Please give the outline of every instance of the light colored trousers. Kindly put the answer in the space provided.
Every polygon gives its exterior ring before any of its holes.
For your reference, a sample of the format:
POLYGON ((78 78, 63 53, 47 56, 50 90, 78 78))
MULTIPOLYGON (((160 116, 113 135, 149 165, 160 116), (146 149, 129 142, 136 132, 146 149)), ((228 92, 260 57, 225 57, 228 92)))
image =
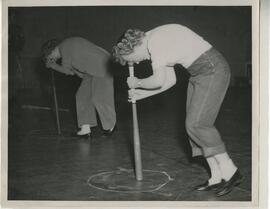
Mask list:
POLYGON ((210 157, 214 155, 226 152, 225 146, 218 131, 215 127, 214 124, 229 85, 230 79, 230 68, 223 56, 219 52, 212 48, 197 59, 187 70, 191 75, 188 86, 187 94, 186 115, 186 129, 189 136, 192 149, 192 155, 195 156, 202 155, 205 157, 210 157))
POLYGON ((84 124, 88 124, 92 127, 97 125, 97 120, 96 111, 97 111, 101 123, 104 130, 110 129, 114 127, 116 122, 116 116, 114 100, 114 94, 113 77, 110 75, 105 75, 105 77, 100 77, 92 76, 85 74, 82 79, 81 85, 77 91, 76 95, 76 99, 77 117, 79 127, 84 124))

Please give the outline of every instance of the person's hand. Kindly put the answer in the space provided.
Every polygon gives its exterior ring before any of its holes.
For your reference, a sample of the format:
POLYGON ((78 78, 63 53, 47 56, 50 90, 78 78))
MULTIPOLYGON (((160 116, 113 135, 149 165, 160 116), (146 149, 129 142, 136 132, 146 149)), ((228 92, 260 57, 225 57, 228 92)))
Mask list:
POLYGON ((127 83, 130 89, 136 88, 140 87, 139 82, 141 80, 136 77, 128 77, 127 79, 127 83))
POLYGON ((128 91, 129 97, 128 101, 131 102, 143 99, 144 98, 148 97, 148 92, 147 90, 139 89, 132 89, 128 91))
POLYGON ((47 60, 46 63, 46 67, 49 68, 56 70, 54 69, 56 69, 58 65, 55 61, 56 60, 47 60))

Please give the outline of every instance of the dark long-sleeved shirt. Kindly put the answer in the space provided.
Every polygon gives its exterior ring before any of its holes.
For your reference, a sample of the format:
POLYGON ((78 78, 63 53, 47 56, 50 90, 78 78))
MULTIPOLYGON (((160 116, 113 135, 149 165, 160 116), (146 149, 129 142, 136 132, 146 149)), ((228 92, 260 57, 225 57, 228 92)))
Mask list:
POLYGON ((109 62, 110 58, 110 54, 105 50, 98 46, 83 38, 79 37, 72 37, 66 39, 59 44, 59 48, 62 59, 62 66, 68 70, 78 71, 81 73, 86 73, 93 76, 103 77, 107 72, 109 62))

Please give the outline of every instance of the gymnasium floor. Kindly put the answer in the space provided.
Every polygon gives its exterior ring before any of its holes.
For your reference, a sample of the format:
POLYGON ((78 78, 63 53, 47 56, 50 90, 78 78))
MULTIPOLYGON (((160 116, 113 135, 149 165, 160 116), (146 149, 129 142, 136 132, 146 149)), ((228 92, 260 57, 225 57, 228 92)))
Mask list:
MULTIPOLYGON (((233 160, 240 169, 245 178, 239 186, 227 196, 216 198, 213 192, 197 192, 193 190, 193 186, 204 182, 208 176, 204 161, 200 159, 190 159, 190 151, 184 126, 185 114, 185 88, 177 86, 165 93, 146 100, 138 102, 137 106, 140 132, 143 169, 164 172, 170 176, 170 181, 156 191, 128 192, 115 192, 96 188, 89 185, 89 179, 94 175, 104 172, 130 170, 134 169, 132 138, 133 131, 131 105, 126 102, 126 93, 116 94, 117 120, 117 130, 111 138, 101 138, 99 128, 95 129, 91 140, 68 137, 67 135, 76 131, 76 125, 72 108, 64 102, 60 103, 60 107, 69 111, 60 111, 61 127, 64 136, 57 136, 54 112, 46 110, 23 108, 23 105, 28 104, 47 106, 51 106, 51 101, 43 97, 38 98, 29 93, 29 99, 26 93, 22 95, 23 99, 17 103, 17 107, 13 107, 9 122, 8 159, 8 200, 78 200, 91 201, 100 200, 135 201, 146 200, 153 201, 157 200, 164 201, 251 201, 251 100, 250 87, 240 87, 230 88, 216 122, 217 127, 221 133, 233 160)), ((63 99, 71 96, 62 94, 63 99)))

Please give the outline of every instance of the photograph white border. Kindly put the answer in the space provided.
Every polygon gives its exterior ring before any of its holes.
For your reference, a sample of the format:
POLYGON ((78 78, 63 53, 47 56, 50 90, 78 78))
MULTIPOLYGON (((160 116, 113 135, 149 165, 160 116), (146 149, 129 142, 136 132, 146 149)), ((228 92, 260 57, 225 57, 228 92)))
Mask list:
POLYGON ((90 0, 2 0, 2 71, 1 78, 2 86, 1 96, 2 100, 1 107, 2 112, 1 115, 1 176, 1 192, 2 206, 7 207, 59 207, 96 207, 109 208, 113 207, 117 208, 122 207, 156 207, 154 208, 193 207, 258 207, 260 202, 264 200, 266 193, 264 187, 267 178, 267 171, 265 172, 267 157, 267 132, 264 136, 262 120, 265 122, 265 114, 261 111, 265 109, 265 101, 261 102, 268 93, 263 90, 266 86, 265 79, 268 72, 262 65, 264 61, 260 60, 260 54, 262 57, 262 43, 259 38, 263 39, 262 34, 259 37, 260 16, 260 12, 264 12, 260 8, 259 0, 166 0, 90 0), (252 76, 252 163, 252 202, 218 201, 156 201, 33 201, 7 201, 7 140, 8 120, 7 111, 8 107, 7 72, 7 55, 8 19, 7 11, 8 7, 21 7, 44 6, 94 6, 100 6, 132 5, 143 6, 147 5, 156 6, 164 6, 168 5, 177 6, 252 6, 252 65, 253 69, 252 76))

